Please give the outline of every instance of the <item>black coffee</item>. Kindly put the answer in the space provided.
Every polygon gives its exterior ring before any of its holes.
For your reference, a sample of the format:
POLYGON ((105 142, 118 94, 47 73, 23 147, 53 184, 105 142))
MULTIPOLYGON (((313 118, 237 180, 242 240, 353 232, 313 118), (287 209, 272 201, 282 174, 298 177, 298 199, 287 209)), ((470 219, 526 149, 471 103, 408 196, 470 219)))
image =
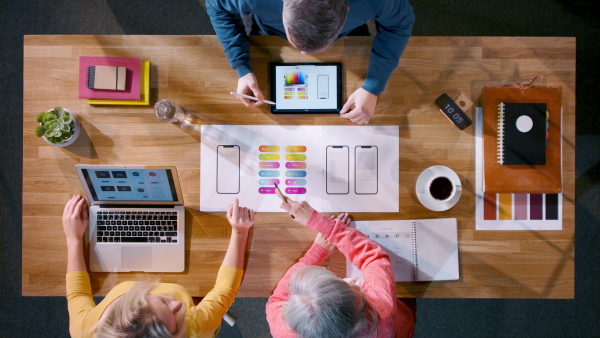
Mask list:
POLYGON ((453 191, 454 187, 452 183, 448 178, 444 177, 436 177, 431 183, 429 189, 431 194, 435 199, 440 200, 444 200, 448 199, 451 195, 453 191))

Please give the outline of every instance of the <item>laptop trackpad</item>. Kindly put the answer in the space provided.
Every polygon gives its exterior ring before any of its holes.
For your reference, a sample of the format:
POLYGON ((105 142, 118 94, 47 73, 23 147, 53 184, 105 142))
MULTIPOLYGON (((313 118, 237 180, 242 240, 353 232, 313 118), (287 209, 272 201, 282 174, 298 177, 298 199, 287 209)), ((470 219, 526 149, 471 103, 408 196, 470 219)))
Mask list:
POLYGON ((126 246, 121 248, 121 266, 123 270, 134 271, 146 271, 152 268, 152 247, 128 247, 126 246))

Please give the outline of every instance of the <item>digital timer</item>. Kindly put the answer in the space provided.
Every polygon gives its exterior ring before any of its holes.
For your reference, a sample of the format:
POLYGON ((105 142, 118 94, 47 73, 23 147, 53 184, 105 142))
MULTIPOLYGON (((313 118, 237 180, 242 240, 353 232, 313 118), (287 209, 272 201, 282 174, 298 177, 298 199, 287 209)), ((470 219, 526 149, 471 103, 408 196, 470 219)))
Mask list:
POLYGON ((463 130, 471 125, 472 121, 466 113, 452 100, 448 94, 444 93, 434 101, 444 115, 451 121, 460 129, 463 130))

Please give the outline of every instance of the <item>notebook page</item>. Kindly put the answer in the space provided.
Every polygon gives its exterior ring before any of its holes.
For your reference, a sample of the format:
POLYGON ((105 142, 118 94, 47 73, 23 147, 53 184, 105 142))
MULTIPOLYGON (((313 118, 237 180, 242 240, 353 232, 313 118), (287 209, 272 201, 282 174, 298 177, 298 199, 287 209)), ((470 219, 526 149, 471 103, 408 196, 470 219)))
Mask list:
MULTIPOLYGON (((350 226, 360 231, 371 240, 380 245, 389 256, 396 281, 414 281, 413 248, 412 221, 406 220, 392 220, 390 221, 366 221, 352 222, 350 226)), ((364 279, 360 270, 347 260, 346 266, 347 268, 347 278, 364 279)))
POLYGON ((455 218, 446 218, 442 219, 415 220, 418 273, 417 281, 452 280, 457 280, 459 276, 458 245, 457 232, 457 222, 455 218))

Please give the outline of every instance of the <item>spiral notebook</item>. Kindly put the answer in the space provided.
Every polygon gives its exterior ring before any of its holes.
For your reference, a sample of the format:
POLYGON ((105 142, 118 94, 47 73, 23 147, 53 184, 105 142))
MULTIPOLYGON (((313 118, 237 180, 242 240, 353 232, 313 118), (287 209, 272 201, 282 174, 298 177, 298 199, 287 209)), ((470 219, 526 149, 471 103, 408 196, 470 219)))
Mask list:
POLYGON ((125 90, 126 86, 126 81, 127 67, 102 66, 87 66, 87 87, 91 89, 102 90, 125 90))
POLYGON ((483 87, 483 188, 485 193, 526 193, 549 194, 562 192, 562 138, 561 134, 562 116, 562 88, 554 86, 541 86, 524 88, 503 86, 483 87), (546 165, 502 165, 498 163, 497 155, 498 117, 498 107, 501 102, 545 103, 548 114, 548 134, 546 152, 546 165))
MULTIPOLYGON (((360 231, 371 240, 381 246, 385 252, 389 254, 396 282, 410 281, 428 281, 455 280, 459 279, 459 265, 457 227, 457 220, 453 218, 442 218, 440 219, 402 220, 380 221, 365 221, 353 222, 350 226, 360 231)), ((347 260, 346 269, 349 278, 363 279, 361 271, 347 260)))
POLYGON ((541 103, 501 102, 498 108, 498 163, 504 165, 546 165, 546 160, 547 130, 548 122, 547 124, 546 103, 541 103))

